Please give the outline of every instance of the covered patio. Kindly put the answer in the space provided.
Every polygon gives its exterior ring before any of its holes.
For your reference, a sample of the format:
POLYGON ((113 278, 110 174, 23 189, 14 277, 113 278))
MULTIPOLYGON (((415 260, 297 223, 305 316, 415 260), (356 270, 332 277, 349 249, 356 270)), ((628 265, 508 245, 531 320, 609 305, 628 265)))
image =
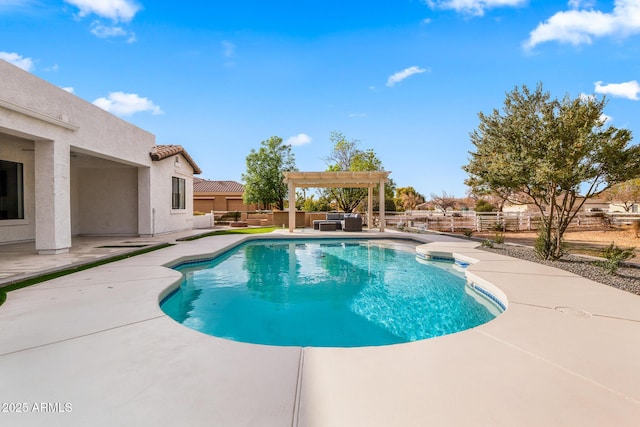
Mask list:
MULTIPOLYGON (((372 229, 373 207, 373 189, 376 185, 379 186, 379 231, 384 233, 385 225, 385 198, 384 187, 390 173, 390 171, 363 171, 359 172, 345 171, 338 172, 284 172, 284 181, 288 186, 288 196, 290 201, 295 199, 295 192, 296 188, 368 188, 367 215, 367 225, 368 229, 372 229)), ((289 232, 293 232, 295 228, 295 203, 289 207, 289 232)))

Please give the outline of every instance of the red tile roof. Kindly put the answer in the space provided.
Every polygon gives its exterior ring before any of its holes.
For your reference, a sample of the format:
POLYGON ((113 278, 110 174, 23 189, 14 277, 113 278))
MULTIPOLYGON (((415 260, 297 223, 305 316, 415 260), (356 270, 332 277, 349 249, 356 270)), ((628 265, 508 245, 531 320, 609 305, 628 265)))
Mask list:
POLYGON ((194 169, 194 174, 198 174, 202 173, 202 171, 191 157, 181 145, 155 145, 150 153, 151 159, 154 161, 159 161, 165 159, 174 155, 181 154, 194 169))
POLYGON ((194 193, 237 193, 241 194, 244 193, 244 186, 236 181, 217 181, 198 179, 194 179, 193 188, 194 193))

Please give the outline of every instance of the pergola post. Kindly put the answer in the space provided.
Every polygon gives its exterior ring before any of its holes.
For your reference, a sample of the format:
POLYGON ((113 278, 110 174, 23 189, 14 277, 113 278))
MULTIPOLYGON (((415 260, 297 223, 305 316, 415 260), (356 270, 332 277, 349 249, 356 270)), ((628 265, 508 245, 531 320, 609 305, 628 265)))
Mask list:
POLYGON ((384 232, 385 226, 385 179, 380 179, 379 190, 379 228, 380 232, 384 232))
POLYGON ((296 203, 295 194, 295 184, 293 180, 288 181, 288 187, 289 193, 288 197, 289 203, 289 233, 293 233, 295 228, 296 210, 295 201, 296 203))
POLYGON ((373 186, 369 184, 368 191, 368 196, 367 217, 367 222, 368 222, 367 226, 368 230, 371 230, 373 226, 373 186))

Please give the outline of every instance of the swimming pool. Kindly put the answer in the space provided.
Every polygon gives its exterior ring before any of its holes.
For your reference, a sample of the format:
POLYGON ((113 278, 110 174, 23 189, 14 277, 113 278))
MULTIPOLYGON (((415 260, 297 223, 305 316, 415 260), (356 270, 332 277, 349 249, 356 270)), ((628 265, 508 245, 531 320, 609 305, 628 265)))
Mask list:
POLYGON ((347 347, 383 345, 409 342, 452 333, 478 326, 495 318, 501 311, 496 305, 466 285, 464 275, 453 263, 416 260, 415 244, 386 240, 296 240, 258 240, 245 243, 211 260, 186 263, 173 267, 184 273, 180 287, 161 302, 162 310, 183 325, 214 336, 251 343, 287 346, 347 347))

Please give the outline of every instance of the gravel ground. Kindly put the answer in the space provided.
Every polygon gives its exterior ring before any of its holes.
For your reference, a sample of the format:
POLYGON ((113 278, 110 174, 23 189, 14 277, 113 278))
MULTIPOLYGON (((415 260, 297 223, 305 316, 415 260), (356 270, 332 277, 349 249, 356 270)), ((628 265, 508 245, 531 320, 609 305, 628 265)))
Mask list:
POLYGON ((609 274, 602 267, 595 265, 596 261, 592 258, 576 255, 565 255, 560 260, 554 261, 549 261, 539 260, 536 256, 532 248, 529 247, 504 244, 502 245, 497 245, 493 248, 479 247, 481 249, 521 259, 546 265, 565 270, 603 284, 636 294, 640 296, 640 266, 632 265, 627 265, 621 266, 615 274, 609 274))

